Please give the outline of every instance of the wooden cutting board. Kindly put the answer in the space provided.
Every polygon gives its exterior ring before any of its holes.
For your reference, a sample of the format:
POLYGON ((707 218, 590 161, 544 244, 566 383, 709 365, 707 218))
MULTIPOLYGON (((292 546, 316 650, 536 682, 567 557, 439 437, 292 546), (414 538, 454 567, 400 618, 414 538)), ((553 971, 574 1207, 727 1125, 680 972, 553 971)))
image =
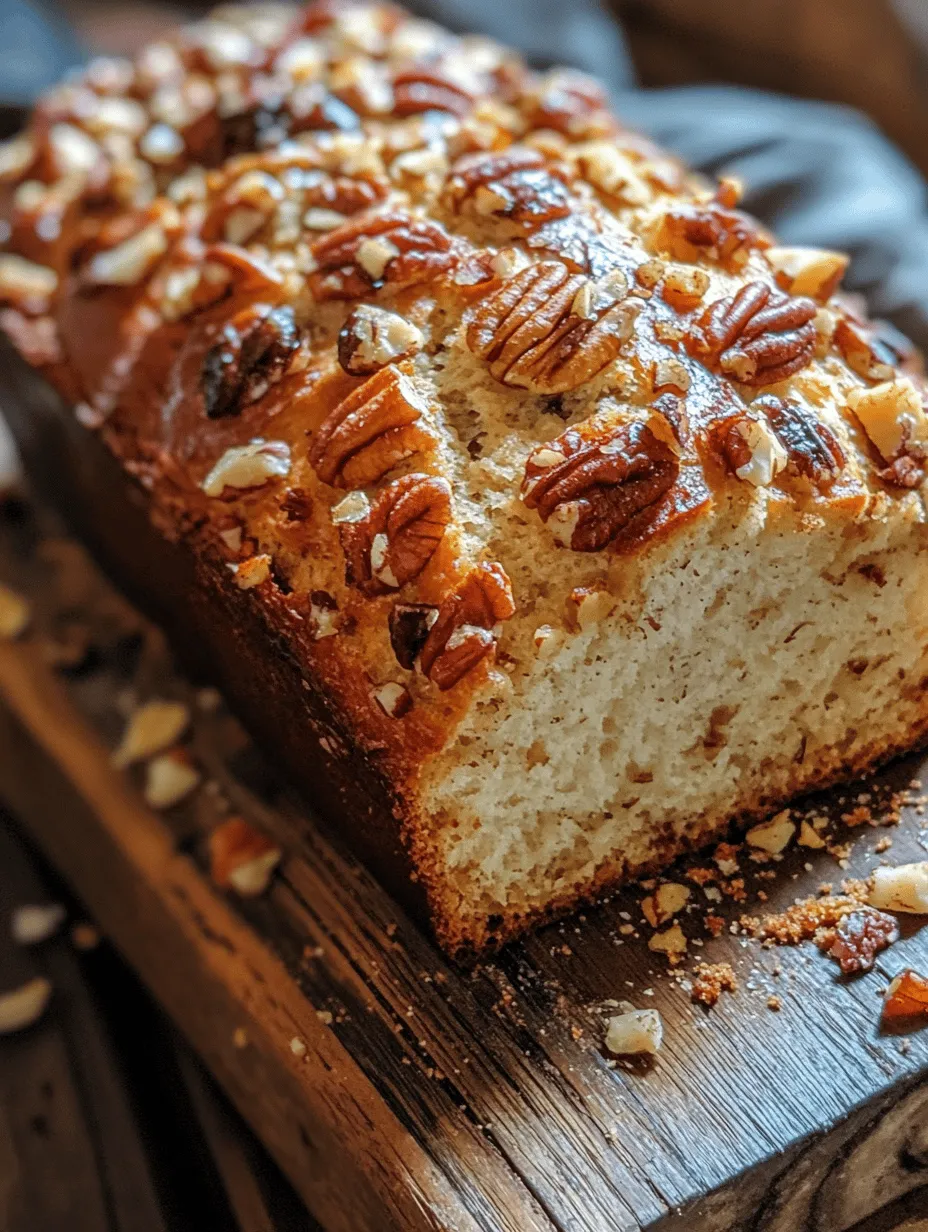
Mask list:
POLYGON ((690 940, 689 959, 672 979, 664 958, 649 951, 638 890, 539 933, 472 972, 454 969, 334 838, 324 836, 225 711, 174 673, 161 638, 119 599, 45 511, 8 501, 0 515, 0 579, 30 597, 34 619, 26 638, 0 644, 0 792, 187 1036, 328 1232, 623 1232, 642 1228, 670 1232, 879 1232, 917 1221, 928 1209, 928 1031, 900 1036, 879 1033, 880 989, 905 965, 928 971, 928 933, 913 920, 868 976, 847 980, 812 946, 770 950, 729 930, 742 913, 776 909, 878 863, 875 845, 889 835, 893 863, 926 857, 928 825, 914 782, 922 762, 910 757, 868 783, 814 802, 839 816, 868 791, 878 820, 891 793, 910 788, 900 825, 832 830, 852 846, 845 869, 827 852, 795 848, 780 862, 761 865, 742 859, 748 899, 713 905, 727 925, 715 940, 701 928, 707 904, 694 885, 695 910, 681 919, 690 940), (184 805, 158 815, 143 803, 137 778, 113 770, 109 756, 133 702, 153 696, 186 698, 194 715, 188 741, 205 783, 184 805), (238 900, 216 891, 206 871, 204 834, 231 810, 277 836, 287 855, 267 895, 238 900), (604 1020, 622 1000, 661 1010, 666 1041, 653 1065, 617 1063, 603 1050, 604 1020), (731 962, 741 986, 709 1012, 691 1002, 684 976, 698 960, 731 962))

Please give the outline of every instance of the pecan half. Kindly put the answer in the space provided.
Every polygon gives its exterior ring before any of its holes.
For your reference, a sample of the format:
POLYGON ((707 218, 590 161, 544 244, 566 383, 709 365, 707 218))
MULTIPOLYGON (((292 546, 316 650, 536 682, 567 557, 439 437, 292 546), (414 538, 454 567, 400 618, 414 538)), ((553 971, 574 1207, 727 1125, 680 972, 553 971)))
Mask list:
POLYGON ((474 97, 437 68, 421 66, 400 71, 394 78, 394 98, 393 115, 403 118, 431 111, 449 113, 462 118, 470 113, 474 105, 474 97))
POLYGON ((439 224, 398 212, 389 212, 364 216, 347 222, 315 241, 310 250, 319 267, 308 278, 310 289, 317 300, 348 299, 364 296, 386 283, 398 287, 428 281, 451 267, 456 260, 450 236, 439 224))
POLYGON ((239 414, 245 405, 263 396, 270 386, 281 379, 300 344, 300 334, 295 322, 293 308, 287 305, 271 309, 263 304, 245 309, 223 327, 222 338, 208 350, 203 361, 200 384, 207 416, 217 418, 239 414))
POLYGON ((786 451, 788 458, 788 470, 810 480, 821 487, 830 487, 846 463, 845 455, 834 433, 809 410, 797 403, 781 399, 771 395, 765 395, 752 402, 752 409, 762 410, 786 451))
POLYGON ((437 619, 439 611, 437 607, 425 604, 408 604, 396 603, 391 611, 389 619, 389 629, 391 644, 398 662, 405 669, 412 670, 416 660, 425 644, 430 630, 437 619))
POLYGON ((523 269, 477 307, 467 328, 466 339, 471 352, 488 362, 492 377, 505 384, 544 394, 567 392, 586 382, 614 360, 632 333, 640 302, 632 300, 615 302, 616 296, 605 292, 605 305, 581 309, 592 315, 579 315, 574 303, 589 282, 557 262, 542 262, 523 269))
POLYGON ((388 364, 404 358, 419 350, 424 343, 424 338, 419 328, 398 314, 373 305, 361 304, 350 314, 338 336, 338 356, 341 367, 348 373, 354 375, 369 375, 388 364))
POLYGON ((730 269, 736 270, 742 268, 752 250, 770 246, 770 238, 757 222, 740 211, 713 202, 706 205, 682 205, 669 210, 664 216, 655 238, 656 246, 663 251, 668 251, 679 260, 688 260, 699 254, 708 256, 730 269))
POLYGON ((567 217, 571 209, 571 198, 565 183, 566 173, 550 169, 540 152, 525 148, 512 147, 500 153, 477 152, 458 159, 448 176, 443 193, 443 203, 451 212, 482 220, 506 220, 532 230, 551 219, 567 217))
POLYGON ((513 615, 515 610, 510 582, 501 564, 483 562, 472 570, 458 589, 444 599, 420 654, 420 663, 423 673, 442 691, 449 689, 486 657, 495 652, 496 640, 495 625, 513 615))
POLYGON ((446 479, 418 474, 410 474, 394 480, 381 494, 366 516, 355 522, 344 522, 339 529, 347 564, 346 580, 368 594, 377 594, 401 587, 420 573, 425 567, 437 548, 451 519, 451 489, 446 479))
POLYGON ((816 341, 814 321, 817 310, 815 302, 805 297, 792 297, 772 289, 765 283, 755 281, 747 284, 733 296, 711 303, 691 327, 686 337, 687 348, 695 357, 719 366, 724 373, 747 385, 761 386, 775 383, 798 371, 811 361, 816 341))
POLYGON ((336 406, 319 427, 310 446, 309 459, 323 481, 334 486, 352 488, 365 486, 378 480, 400 461, 428 443, 432 438, 415 424, 428 407, 404 371, 392 365, 378 372, 336 406))
POLYGON ((659 501, 672 487, 681 469, 676 451, 666 442, 658 439, 646 423, 637 422, 611 429, 608 434, 590 439, 571 427, 553 441, 534 450, 527 460, 522 489, 523 500, 528 507, 537 509, 544 523, 553 517, 558 541, 576 551, 600 551, 626 529, 636 530, 656 515, 659 501))

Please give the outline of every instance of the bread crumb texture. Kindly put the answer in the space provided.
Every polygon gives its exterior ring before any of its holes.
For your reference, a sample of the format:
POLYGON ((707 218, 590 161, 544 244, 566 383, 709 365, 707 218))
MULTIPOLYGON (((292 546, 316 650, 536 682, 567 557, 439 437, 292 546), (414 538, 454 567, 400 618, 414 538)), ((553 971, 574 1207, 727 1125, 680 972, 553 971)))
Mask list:
POLYGON ((322 3, 303 9, 229 7, 124 61, 97 60, 42 99, 25 133, 0 147, 0 324, 25 358, 47 375, 147 493, 153 521, 169 538, 186 540, 210 583, 262 612, 270 644, 283 646, 333 712, 326 748, 360 751, 382 783, 444 944, 477 951, 719 834, 736 818, 761 820, 797 793, 858 771, 918 741, 928 725, 924 468, 928 439, 924 381, 912 347, 887 327, 867 321, 837 287, 847 260, 838 253, 783 247, 739 208, 736 182, 707 183, 613 118, 597 83, 563 69, 540 75, 488 39, 455 36, 392 7, 322 3))

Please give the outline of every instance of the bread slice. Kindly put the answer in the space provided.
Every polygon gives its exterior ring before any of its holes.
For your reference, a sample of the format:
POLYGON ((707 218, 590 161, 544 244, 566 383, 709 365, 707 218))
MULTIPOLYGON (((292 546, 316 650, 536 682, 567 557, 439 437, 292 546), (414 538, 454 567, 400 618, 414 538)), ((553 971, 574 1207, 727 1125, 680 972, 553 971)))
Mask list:
POLYGON ((539 77, 487 40, 456 38, 389 7, 315 5, 299 14, 227 9, 126 64, 97 62, 41 103, 28 131, 0 154, 9 240, 0 261, 2 325, 22 355, 74 409, 60 461, 75 501, 92 508, 92 535, 130 583, 156 589, 175 629, 194 631, 245 718, 367 857, 420 894, 440 942, 452 953, 479 953, 804 792, 858 772, 921 740, 928 723, 925 387, 910 347, 835 293, 846 259, 835 253, 781 247, 737 207, 737 184, 707 185, 612 119, 596 84, 566 71, 539 77), (141 503, 147 529, 125 530, 141 503))

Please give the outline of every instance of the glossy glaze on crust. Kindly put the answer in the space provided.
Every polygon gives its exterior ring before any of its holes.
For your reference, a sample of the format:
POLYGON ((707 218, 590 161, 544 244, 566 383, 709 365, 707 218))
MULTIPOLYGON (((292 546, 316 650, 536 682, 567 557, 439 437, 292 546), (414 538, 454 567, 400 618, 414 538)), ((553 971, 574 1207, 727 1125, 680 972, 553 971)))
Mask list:
MULTIPOLYGON (((146 494, 152 524, 196 556, 204 581, 256 610, 255 638, 272 634, 388 789, 392 821, 428 891, 438 931, 449 946, 479 947, 629 871, 619 852, 573 886, 500 903, 450 890, 445 831, 508 819, 450 815, 436 788, 538 684, 537 628, 581 635, 589 598, 609 594, 627 615, 643 603, 651 576, 679 563, 683 545, 711 542, 723 553, 755 522, 826 536, 896 523, 921 544, 923 464, 928 437, 924 384, 908 347, 834 294, 845 261, 837 254, 782 248, 737 206, 737 185, 708 186, 611 118, 598 86, 574 73, 535 74, 488 40, 454 37, 393 7, 319 3, 306 10, 227 11, 145 51, 134 64, 100 61, 40 102, 28 131, 0 154, 0 202, 6 235, 0 261, 0 324, 146 494), (491 939, 484 916, 502 919, 491 939)), ((692 840, 661 838, 655 822, 653 863, 692 840)), ((807 766, 791 789, 816 783, 807 766)), ((894 726, 885 745, 906 743, 894 726)))

